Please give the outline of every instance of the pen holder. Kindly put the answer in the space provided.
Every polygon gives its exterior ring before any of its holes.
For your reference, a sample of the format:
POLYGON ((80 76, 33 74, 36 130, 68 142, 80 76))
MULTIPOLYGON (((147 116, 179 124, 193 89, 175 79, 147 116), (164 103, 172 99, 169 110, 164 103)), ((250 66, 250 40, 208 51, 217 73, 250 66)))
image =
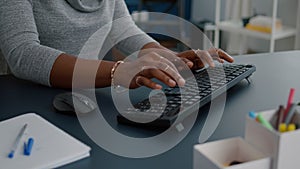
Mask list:
MULTIPOLYGON (((275 130, 273 131, 268 129, 261 124, 255 120, 247 116, 246 123, 245 136, 245 140, 268 156, 272 157, 272 166, 271 164, 272 169, 290 169, 299 168, 300 164, 300 160, 299 156, 300 152, 300 130, 291 131, 291 132, 280 133, 275 130)), ((267 120, 270 121, 275 114, 277 110, 271 110, 269 111, 261 112, 262 116, 267 120)), ((299 126, 300 122, 300 116, 297 112, 292 120, 295 124, 299 126)))
POLYGON ((271 159, 253 147, 251 145, 241 138, 237 137, 238 138, 233 138, 211 142, 203 144, 199 144, 194 146, 194 169, 270 169, 271 159), (243 163, 229 166, 229 164, 234 161, 238 161, 243 163))

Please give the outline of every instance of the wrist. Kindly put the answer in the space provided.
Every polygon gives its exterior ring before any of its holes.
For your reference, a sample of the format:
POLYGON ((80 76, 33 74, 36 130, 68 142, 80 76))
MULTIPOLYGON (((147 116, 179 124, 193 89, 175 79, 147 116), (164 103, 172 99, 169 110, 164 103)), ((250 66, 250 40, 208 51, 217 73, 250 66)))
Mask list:
POLYGON ((115 87, 119 85, 116 85, 115 79, 113 78, 115 78, 115 74, 116 70, 119 66, 119 65, 124 63, 124 61, 117 61, 113 66, 111 70, 110 76, 111 78, 111 86, 115 87))

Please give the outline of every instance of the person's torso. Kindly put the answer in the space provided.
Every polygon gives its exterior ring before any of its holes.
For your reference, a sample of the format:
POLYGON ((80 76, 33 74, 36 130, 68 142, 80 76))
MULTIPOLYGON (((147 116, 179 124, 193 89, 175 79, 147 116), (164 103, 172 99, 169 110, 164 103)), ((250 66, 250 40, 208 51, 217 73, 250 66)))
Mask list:
MULTIPOLYGON (((81 49, 90 36, 94 34, 98 30, 112 21, 115 7, 115 0, 52 0, 48 1, 44 0, 32 0, 33 4, 33 12, 41 44, 47 46, 54 48, 73 55, 78 55, 81 49), (72 1, 78 1, 83 3, 87 5, 87 9, 76 4, 72 4, 72 1)), ((110 32, 110 28, 104 31, 110 32)))

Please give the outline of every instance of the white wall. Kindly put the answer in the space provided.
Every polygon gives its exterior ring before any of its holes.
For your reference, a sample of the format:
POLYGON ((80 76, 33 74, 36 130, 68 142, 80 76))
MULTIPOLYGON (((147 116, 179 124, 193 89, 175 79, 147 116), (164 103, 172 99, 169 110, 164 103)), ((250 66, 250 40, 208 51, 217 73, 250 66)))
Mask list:
MULTIPOLYGON (((192 13, 192 19, 198 21, 204 19, 209 19, 213 21, 215 16, 215 0, 193 0, 192 13)), ((298 0, 279 0, 278 9, 278 17, 282 19, 284 25, 289 25, 295 27, 296 25, 296 20, 298 4, 298 0)), ((271 16, 272 12, 272 0, 252 0, 252 8, 255 8, 257 13, 261 14, 262 13, 271 16)), ((248 48, 258 52, 264 52, 268 51, 269 47, 269 41, 260 40, 252 38, 248 38, 248 48)), ((276 50, 289 50, 294 49, 294 38, 290 38, 282 40, 276 41, 276 50)), ((222 0, 221 8, 222 8, 221 14, 224 15, 225 7, 226 0, 222 0)))

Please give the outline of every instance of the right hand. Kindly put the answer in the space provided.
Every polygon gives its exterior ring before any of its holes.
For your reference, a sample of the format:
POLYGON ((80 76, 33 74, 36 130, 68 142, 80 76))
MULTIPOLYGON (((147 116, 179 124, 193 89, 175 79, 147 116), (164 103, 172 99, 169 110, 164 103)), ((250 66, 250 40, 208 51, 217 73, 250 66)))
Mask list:
MULTIPOLYGON (((171 87, 175 87, 176 85, 180 86, 184 86, 185 82, 183 78, 179 73, 177 69, 173 63, 164 57, 155 52, 150 52, 140 57, 136 60, 122 63, 116 69, 114 76, 114 81, 115 85, 120 85, 128 88, 133 89, 137 88, 141 86, 145 86, 154 89, 158 89, 159 91, 163 87, 150 79, 155 78, 171 87)), ((170 57, 178 58, 176 55, 170 57)), ((169 59, 171 54, 169 53, 169 59)))

